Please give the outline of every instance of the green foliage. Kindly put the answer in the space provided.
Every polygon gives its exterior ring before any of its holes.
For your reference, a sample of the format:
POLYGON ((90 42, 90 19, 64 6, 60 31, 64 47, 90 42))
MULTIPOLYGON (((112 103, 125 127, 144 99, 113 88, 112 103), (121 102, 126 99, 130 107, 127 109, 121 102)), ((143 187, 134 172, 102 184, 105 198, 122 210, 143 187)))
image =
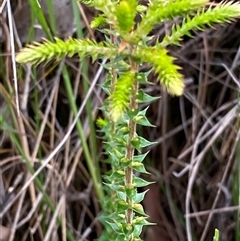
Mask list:
POLYGON ((230 22, 234 17, 239 16, 240 9, 240 5, 236 3, 224 3, 220 5, 217 5, 214 9, 211 5, 206 11, 199 10, 196 15, 192 18, 188 16, 185 17, 181 25, 173 25, 172 32, 170 36, 165 36, 165 37, 162 43, 164 45, 174 44, 179 45, 179 43, 184 35, 192 36, 191 35, 190 30, 203 30, 207 27, 213 27, 213 24, 217 24, 215 23, 221 24, 226 22, 230 22))
POLYGON ((133 53, 134 56, 141 59, 145 59, 146 62, 152 64, 153 68, 154 71, 158 74, 158 78, 160 81, 162 85, 170 94, 177 95, 181 95, 183 92, 184 85, 182 79, 182 75, 177 71, 181 68, 173 63, 174 58, 171 56, 167 55, 167 50, 158 45, 154 47, 149 47, 141 48, 138 52, 138 49, 136 53, 133 53))
POLYGON ((135 74, 131 72, 125 72, 119 77, 114 85, 114 89, 112 93, 110 94, 109 98, 111 103, 110 106, 111 119, 115 122, 119 121, 118 120, 124 113, 128 107, 130 102, 133 83, 135 76, 135 74))
POLYGON ((104 14, 101 14, 95 18, 91 23, 91 28, 95 29, 103 26, 106 24, 106 18, 104 14))
POLYGON ((118 52, 116 46, 111 45, 108 43, 96 43, 95 41, 87 39, 82 40, 69 38, 68 40, 64 41, 56 37, 55 37, 53 42, 46 40, 42 44, 37 42, 33 45, 29 45, 28 48, 24 48, 20 54, 16 56, 16 61, 20 63, 27 62, 34 64, 43 62, 49 62, 53 58, 60 60, 66 56, 71 57, 77 53, 81 59, 85 57, 90 56, 95 60, 98 58, 103 57, 111 58, 112 56, 116 56, 118 52))
POLYGON ((183 17, 187 14, 196 14, 195 10, 196 10, 203 6, 208 2, 210 1, 206 0, 200 0, 198 1, 186 0, 166 1, 162 0, 164 1, 151 1, 149 4, 147 11, 143 14, 141 23, 139 24, 137 29, 136 32, 136 40, 138 41, 143 37, 141 36, 146 36, 153 28, 155 25, 163 22, 167 20, 171 20, 177 17, 183 17))
POLYGON ((214 241, 219 241, 219 235, 220 237, 219 233, 219 230, 217 229, 215 229, 213 240, 214 241))
POLYGON ((119 30, 124 32, 128 32, 132 29, 134 25, 134 21, 136 13, 137 2, 134 0, 129 1, 121 0, 117 7, 116 8, 116 14, 119 30))
POLYGON ((179 72, 180 67, 175 64, 174 59, 168 52, 166 45, 179 45, 184 35, 192 36, 191 30, 203 30, 207 27, 212 27, 215 23, 220 24, 231 21, 240 15, 240 4, 231 2, 208 6, 208 0, 151 0, 147 6, 140 5, 137 0, 122 0, 118 1, 102 0, 83 0, 82 2, 94 8, 101 13, 92 21, 92 27, 97 28, 105 26, 101 31, 105 34, 107 40, 99 43, 89 39, 69 39, 65 41, 55 38, 53 42, 46 40, 42 43, 33 43, 22 50, 16 57, 16 61, 20 63, 29 62, 35 64, 42 62, 48 62, 52 59, 60 60, 66 56, 70 57, 76 54, 81 58, 91 57, 93 61, 99 58, 106 58, 110 61, 104 66, 109 72, 105 82, 102 87, 108 96, 101 109, 104 115, 103 119, 98 119, 97 124, 103 133, 105 143, 104 147, 108 157, 105 161, 111 164, 112 169, 103 177, 106 189, 106 199, 102 200, 104 212, 101 218, 105 228, 101 240, 139 241, 143 226, 150 225, 141 203, 146 193, 138 193, 137 188, 152 184, 135 175, 136 172, 147 174, 143 161, 148 153, 141 153, 143 148, 153 143, 138 135, 136 131, 136 125, 153 127, 147 118, 147 109, 139 110, 139 103, 150 103, 159 97, 150 97, 139 88, 141 83, 150 84, 147 79, 150 72, 154 71, 163 88, 172 95, 180 96, 184 90, 183 75, 179 72), (148 36, 156 24, 177 20, 173 25, 171 32, 163 38, 163 40, 153 46, 148 44, 152 36, 148 36), (144 62, 152 67, 151 71, 144 73, 139 73, 139 68, 144 62), (135 22, 137 14, 141 17, 140 23, 135 22), (178 18, 182 19, 180 24, 178 18))

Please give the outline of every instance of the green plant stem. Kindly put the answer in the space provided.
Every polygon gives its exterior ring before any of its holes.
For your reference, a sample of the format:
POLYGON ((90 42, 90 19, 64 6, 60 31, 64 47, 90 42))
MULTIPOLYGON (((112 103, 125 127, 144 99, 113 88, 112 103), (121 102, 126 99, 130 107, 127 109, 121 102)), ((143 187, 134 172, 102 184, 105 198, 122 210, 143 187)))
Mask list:
MULTIPOLYGON (((130 142, 134 137, 136 132, 136 123, 132 120, 130 120, 129 125, 129 131, 130 129, 129 138, 129 143, 128 143, 126 156, 128 160, 133 160, 134 152, 135 148, 133 146, 130 142)), ((135 110, 138 108, 138 104, 136 100, 136 98, 138 91, 138 83, 135 79, 132 92, 132 96, 130 100, 130 110, 135 110)), ((131 188, 133 183, 133 170, 132 168, 128 166, 125 170, 125 183, 127 188, 131 188)), ((126 221, 128 224, 132 224, 133 216, 133 209, 129 208, 126 213, 126 221)), ((134 62, 130 59, 131 68, 134 72, 138 70, 136 63, 134 62)), ((131 200, 128 196, 126 199, 126 201, 130 207, 131 207, 132 203, 132 198, 131 200)))
MULTIPOLYGON (((132 182, 133 172, 132 168, 128 167, 125 170, 125 179, 126 187, 130 187, 132 186, 132 182)), ((127 208, 126 217, 126 221, 128 224, 132 224, 133 216, 133 211, 130 207, 128 210, 127 208)), ((126 200, 126 201, 129 205, 130 206, 132 205, 132 201, 131 199, 127 197, 126 200)))

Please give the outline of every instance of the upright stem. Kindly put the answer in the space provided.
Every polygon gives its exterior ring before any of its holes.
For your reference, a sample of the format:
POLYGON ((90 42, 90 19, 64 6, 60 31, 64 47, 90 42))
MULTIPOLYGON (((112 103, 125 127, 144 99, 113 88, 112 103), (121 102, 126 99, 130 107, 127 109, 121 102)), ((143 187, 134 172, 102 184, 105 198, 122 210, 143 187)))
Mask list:
MULTIPOLYGON (((136 124, 134 121, 130 120, 129 123, 129 131, 130 129, 129 137, 129 141, 126 152, 126 157, 128 160, 132 160, 134 155, 134 151, 135 149, 131 143, 129 142, 135 137, 136 129, 136 124)), ((138 108, 138 104, 136 100, 136 96, 138 92, 138 83, 135 79, 132 92, 132 96, 130 102, 130 110, 135 110, 138 108)), ((128 166, 125 170, 125 182, 126 188, 132 188, 133 178, 133 172, 132 168, 128 166)), ((126 212, 126 220, 127 224, 132 224, 133 216, 133 212, 132 208, 129 208, 126 212)), ((135 72, 137 72, 138 67, 136 63, 131 60, 130 59, 131 69, 135 72)), ((130 207, 132 204, 132 199, 128 197, 127 196, 126 201, 129 205, 130 207)))

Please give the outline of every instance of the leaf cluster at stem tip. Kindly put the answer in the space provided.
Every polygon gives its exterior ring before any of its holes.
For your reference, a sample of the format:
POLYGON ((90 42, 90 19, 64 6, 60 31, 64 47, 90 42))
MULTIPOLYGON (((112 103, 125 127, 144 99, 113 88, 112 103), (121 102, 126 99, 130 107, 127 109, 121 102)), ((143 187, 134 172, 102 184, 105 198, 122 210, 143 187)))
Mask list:
POLYGON ((147 6, 143 6, 135 0, 123 0, 119 1, 101 0, 94 0, 84 1, 82 2, 96 8, 100 12, 99 17, 93 20, 93 26, 98 27, 105 24, 106 27, 100 30, 108 34, 115 35, 120 41, 111 44, 109 41, 97 42, 87 39, 74 39, 70 38, 65 41, 55 38, 55 42, 46 40, 42 43, 33 43, 22 50, 16 57, 16 61, 20 63, 24 63, 28 62, 33 63, 47 62, 54 58, 59 60, 66 56, 70 57, 76 54, 81 58, 90 56, 94 62, 98 58, 103 58, 113 59, 119 56, 125 56, 125 58, 132 58, 135 62, 136 58, 140 63, 147 62, 157 74, 161 84, 171 95, 182 95, 184 87, 183 78, 178 72, 179 68, 164 48, 169 45, 179 45, 184 35, 191 36, 191 30, 203 30, 207 27, 211 27, 215 24, 221 24, 231 21, 240 15, 240 3, 224 2, 214 5, 213 3, 208 5, 209 0, 177 0, 171 1, 153 0, 149 2, 147 6), (146 38, 156 24, 159 24, 167 21, 171 21, 179 17, 182 18, 182 22, 172 24, 172 31, 163 38, 162 42, 158 43, 158 48, 147 46, 146 38), (138 24, 135 20, 137 15, 141 15, 141 20, 138 24), (112 30, 108 33, 109 28, 109 24, 112 30))

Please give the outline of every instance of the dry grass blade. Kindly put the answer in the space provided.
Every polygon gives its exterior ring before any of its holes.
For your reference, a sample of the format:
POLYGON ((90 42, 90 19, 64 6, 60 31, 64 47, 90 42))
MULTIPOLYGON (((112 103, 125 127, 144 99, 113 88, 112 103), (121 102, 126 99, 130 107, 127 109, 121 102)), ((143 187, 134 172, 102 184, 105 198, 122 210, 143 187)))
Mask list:
POLYGON ((13 77, 15 92, 15 96, 17 111, 18 116, 20 116, 19 100, 18 91, 18 87, 17 74, 15 58, 15 48, 13 30, 12 13, 11 9, 11 5, 10 0, 8 0, 7 3, 7 7, 8 19, 9 27, 10 37, 11 55, 12 65, 13 77))
POLYGON ((5 227, 1 225, 0 226, 0 241, 6 241, 10 240, 8 239, 10 234, 11 229, 5 227))
MULTIPOLYGON (((192 188, 198 172, 202 160, 208 150, 213 144, 215 141, 221 134, 232 122, 237 116, 237 113, 238 107, 236 106, 223 117, 217 124, 218 127, 216 131, 207 143, 204 149, 197 155, 196 155, 198 147, 198 141, 196 141, 200 138, 201 134, 201 129, 196 139, 195 145, 192 153, 191 160, 190 174, 189 179, 186 196, 186 225, 188 237, 188 240, 192 240, 192 238, 190 220, 188 216, 190 212, 190 205, 192 194, 192 188)), ((203 125, 203 129, 205 128, 203 125)))

